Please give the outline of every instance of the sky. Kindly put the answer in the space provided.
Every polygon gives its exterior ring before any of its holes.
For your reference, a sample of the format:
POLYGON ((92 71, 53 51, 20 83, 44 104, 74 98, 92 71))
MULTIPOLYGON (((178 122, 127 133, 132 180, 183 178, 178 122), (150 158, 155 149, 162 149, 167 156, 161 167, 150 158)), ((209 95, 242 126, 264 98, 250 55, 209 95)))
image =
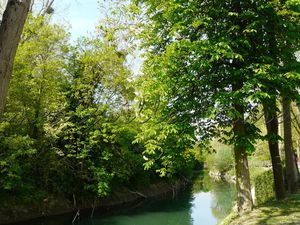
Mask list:
MULTIPOLYGON (((70 30, 71 34, 71 42, 75 42, 78 37, 87 35, 89 31, 91 34, 101 19, 105 18, 107 10, 102 6, 105 6, 105 0, 55 0, 54 5, 54 22, 59 22, 63 23, 68 22, 71 26, 70 30)), ((140 70, 143 60, 139 57, 134 56, 134 57, 129 56, 127 60, 128 60, 128 64, 132 70, 136 76, 140 70)), ((106 1, 107 5, 110 1, 106 1)))
MULTIPOLYGON (((86 36, 90 33, 94 32, 96 27, 100 20, 105 18, 107 11, 109 1, 105 0, 54 0, 54 6, 53 22, 58 23, 66 24, 66 23, 70 25, 71 41, 73 43, 81 36, 86 36)), ((142 64, 142 60, 140 57, 134 58, 130 57, 132 58, 128 58, 128 62, 134 73, 137 74, 142 64)), ((0 0, 0 18, 1 16, 1 6, 5 8, 7 0, 0 0)), ((35 3, 40 3, 47 0, 35 0, 35 3)))
MULTIPOLYGON (((105 14, 105 10, 99 6, 101 6, 105 0, 54 0, 54 9, 55 9, 53 17, 54 22, 64 23, 68 22, 71 27, 70 29, 71 35, 71 40, 75 41, 78 37, 86 35, 89 32, 93 32, 99 20, 104 18, 105 14)), ((0 20, 2 17, 2 11, 4 11, 7 1, 8 0, 0 0, 0 20)), ((35 0, 35 3, 40 3, 46 0, 35 0)))
MULTIPOLYGON (((91 34, 101 19, 105 18, 107 10, 103 7, 105 4, 105 0, 55 0, 54 5, 54 22, 60 22, 64 23, 68 21, 71 27, 70 31, 71 33, 71 42, 75 42, 78 37, 87 35, 89 31, 91 34)), ((135 75, 139 73, 143 60, 139 57, 133 56, 135 57, 128 57, 128 64, 132 70, 135 75)), ((110 1, 106 1, 107 5, 110 1)))
POLYGON ((54 21, 63 23, 68 22, 72 28, 70 29, 71 35, 71 40, 74 41, 79 37, 87 34, 94 31, 97 24, 101 18, 103 19, 105 15, 105 10, 102 8, 100 6, 99 0, 55 0, 54 5, 55 12, 54 15, 54 21))

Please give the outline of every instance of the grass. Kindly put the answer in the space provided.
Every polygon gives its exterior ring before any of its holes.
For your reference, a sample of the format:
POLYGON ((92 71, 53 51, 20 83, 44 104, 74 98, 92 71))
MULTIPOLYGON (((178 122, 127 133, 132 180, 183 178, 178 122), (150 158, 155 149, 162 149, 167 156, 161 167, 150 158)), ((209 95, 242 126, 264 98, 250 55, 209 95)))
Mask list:
POLYGON ((236 212, 231 213, 228 217, 223 220, 220 225, 267 225, 272 224, 285 225, 300 224, 300 190, 298 193, 288 196, 285 200, 279 201, 271 201, 260 206, 254 208, 254 210, 242 216, 238 216, 236 212))
POLYGON ((235 212, 232 213, 219 224, 222 225, 269 225, 267 224, 285 225, 300 224, 300 190, 298 193, 288 196, 285 200, 279 201, 271 201, 260 206, 254 208, 254 210, 242 216, 240 216, 235 212))

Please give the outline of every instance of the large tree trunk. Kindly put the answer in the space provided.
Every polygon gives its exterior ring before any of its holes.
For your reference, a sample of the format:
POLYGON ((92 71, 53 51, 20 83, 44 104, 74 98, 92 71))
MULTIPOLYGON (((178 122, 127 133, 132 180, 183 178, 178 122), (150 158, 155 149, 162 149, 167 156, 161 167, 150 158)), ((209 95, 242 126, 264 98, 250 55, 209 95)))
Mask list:
MULTIPOLYGON (((237 200, 238 213, 242 214, 247 211, 251 211, 253 207, 253 203, 251 193, 250 177, 248 164, 246 148, 240 143, 235 143, 234 150, 235 164, 236 178, 237 200)), ((234 107, 237 112, 238 112, 239 116, 235 119, 233 128, 234 134, 238 139, 246 136, 246 129, 244 119, 244 110, 243 106, 239 104, 235 104, 234 107)), ((234 92, 240 88, 239 85, 235 86, 234 84, 233 88, 234 92)))
POLYGON ((296 167, 295 160, 292 143, 292 139, 291 118, 291 101, 285 98, 283 98, 282 102, 283 108, 284 128, 284 144, 285 156, 286 172, 288 189, 289 193, 295 193, 297 189, 297 178, 298 174, 296 171, 296 167))
MULTIPOLYGON (((237 202, 237 206, 239 214, 242 214, 253 209, 253 203, 251 193, 250 177, 248 164, 246 147, 243 139, 247 138, 244 114, 244 107, 242 102, 235 102, 233 106, 238 115, 234 119, 233 126, 233 130, 235 138, 236 138, 234 146, 235 167, 236 175, 237 202)), ((237 40, 243 35, 244 30, 246 26, 245 21, 241 21, 236 17, 233 22, 238 28, 239 26, 239 31, 235 33, 237 40)), ((244 80, 244 76, 240 75, 235 81, 232 86, 233 93, 240 91, 243 87, 244 80)), ((238 14, 242 13, 243 11, 240 0, 235 0, 231 3, 233 6, 233 10, 238 14)), ((232 66, 238 69, 242 68, 241 62, 237 60, 233 60, 232 66)))
POLYGON ((264 104, 264 109, 265 121, 267 129, 267 133, 268 139, 269 149, 271 157, 273 171, 275 190, 275 195, 277 200, 283 199, 285 197, 285 193, 284 182, 282 166, 279 152, 278 141, 278 122, 276 108, 276 99, 273 99, 268 102, 268 104, 264 104))
POLYGON ((4 110, 5 102, 9 84, 10 77, 12 72, 13 64, 17 48, 28 13, 30 5, 31 0, 8 0, 5 12, 4 12, 0 29, 0 114, 2 114, 4 110))
POLYGON ((235 160, 236 180, 237 198, 237 202, 238 212, 242 214, 247 211, 251 211, 253 207, 253 203, 251 193, 250 177, 248 163, 246 150, 243 148, 236 147, 234 148, 235 160))

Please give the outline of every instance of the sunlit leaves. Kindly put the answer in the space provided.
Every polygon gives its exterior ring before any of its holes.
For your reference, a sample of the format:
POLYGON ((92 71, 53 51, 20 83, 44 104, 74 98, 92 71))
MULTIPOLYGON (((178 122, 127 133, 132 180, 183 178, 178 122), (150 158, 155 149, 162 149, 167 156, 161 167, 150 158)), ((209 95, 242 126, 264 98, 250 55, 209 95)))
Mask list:
MULTIPOLYGON (((159 138, 172 123, 182 137, 184 132, 193 133, 200 138, 212 136, 216 136, 231 144, 252 152, 255 141, 261 137, 259 129, 253 124, 259 112, 259 106, 262 102, 267 101, 282 93, 289 93, 290 97, 297 99, 297 85, 299 81, 297 70, 299 63, 295 62, 294 52, 299 48, 299 35, 296 37, 297 17, 297 3, 288 0, 285 4, 275 1, 268 2, 262 1, 249 2, 227 1, 166 1, 160 2, 149 0, 138 1, 145 12, 145 16, 150 22, 144 26, 144 31, 141 37, 146 53, 146 60, 139 88, 138 100, 139 104, 139 116, 146 130, 138 136, 138 141, 148 141, 149 153, 153 155, 152 159, 165 160, 168 167, 168 157, 163 157, 166 151, 162 141, 170 138, 172 134, 159 138), (240 105, 245 110, 247 135, 241 136, 234 136, 231 128, 234 121, 244 116, 237 112, 234 105, 240 105), (240 84, 238 90, 232 90, 236 84, 240 84), (185 129, 183 124, 190 128, 185 129)), ((194 138, 192 134, 190 139, 185 139, 187 143, 194 138)), ((162 173, 166 175, 166 165, 162 173)))

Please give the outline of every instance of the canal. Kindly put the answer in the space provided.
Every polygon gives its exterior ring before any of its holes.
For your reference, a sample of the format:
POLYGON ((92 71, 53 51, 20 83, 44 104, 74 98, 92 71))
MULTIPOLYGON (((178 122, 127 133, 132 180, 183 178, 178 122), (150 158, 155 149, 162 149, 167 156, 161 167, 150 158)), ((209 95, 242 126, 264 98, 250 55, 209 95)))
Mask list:
MULTIPOLYGON (((194 181, 192 185, 185 190, 179 193, 174 197, 172 195, 164 198, 148 200, 132 206, 116 210, 107 214, 95 211, 93 219, 86 213, 86 215, 81 215, 80 220, 78 220, 73 224, 80 225, 215 225, 230 213, 235 197, 235 190, 233 185, 223 182, 215 182, 206 175, 199 175, 194 181)), ((71 225, 74 215, 69 215, 62 216, 32 221, 33 222, 21 223, 25 225, 71 225)))

